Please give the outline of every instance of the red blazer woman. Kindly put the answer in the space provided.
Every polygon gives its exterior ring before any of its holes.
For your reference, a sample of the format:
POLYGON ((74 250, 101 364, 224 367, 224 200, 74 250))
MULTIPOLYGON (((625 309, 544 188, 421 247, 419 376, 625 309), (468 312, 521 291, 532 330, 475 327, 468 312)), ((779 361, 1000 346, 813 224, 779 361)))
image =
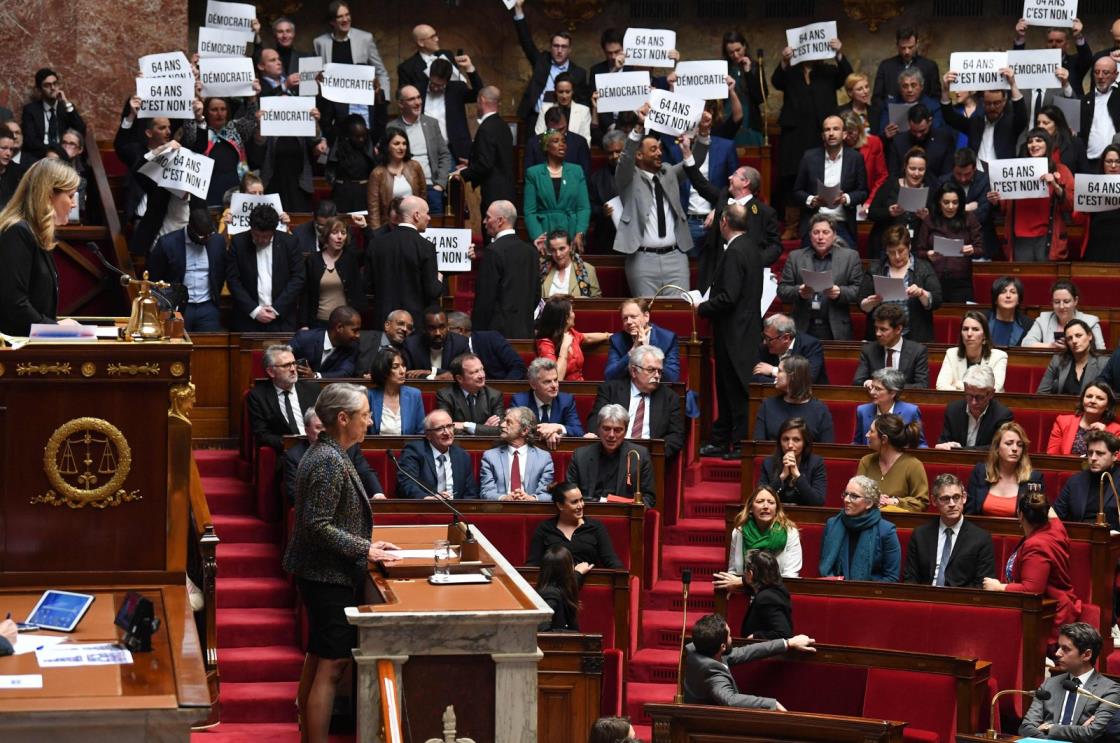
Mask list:
MULTIPOLYGON (((1054 173, 1058 176, 1063 194, 1058 198, 1054 185, 1050 186, 1051 197, 1000 201, 1000 206, 1004 215, 1006 230, 1005 257, 1009 261, 1014 260, 1014 244, 1016 227, 1022 225, 1031 233, 1042 229, 1042 234, 1050 234, 1049 259, 1055 261, 1079 259, 1081 254, 1069 256, 1068 245, 1067 215, 1073 215, 1074 178, 1068 168, 1058 160, 1054 173)), ((1086 244, 1082 241, 1080 249, 1086 244)))
POLYGON ((876 135, 868 134, 865 144, 859 151, 863 157, 865 164, 869 194, 865 203, 870 204, 880 186, 884 183, 888 176, 883 144, 881 139, 876 135))
MULTIPOLYGON (((1071 455, 1074 441, 1080 424, 1081 416, 1074 414, 1065 414, 1057 416, 1054 421, 1047 446, 1047 454, 1056 455, 1071 455)), ((1120 422, 1114 421, 1106 425, 1105 430, 1120 437, 1120 422)))
POLYGON ((1024 539, 1017 550, 1011 570, 1010 581, 1004 590, 1029 593, 1042 593, 1058 602, 1049 642, 1053 644, 1057 642, 1058 628, 1064 624, 1078 621, 1082 610, 1082 602, 1074 593, 1070 572, 1070 543, 1065 527, 1057 517, 1051 517, 1048 524, 1041 526, 1024 539))

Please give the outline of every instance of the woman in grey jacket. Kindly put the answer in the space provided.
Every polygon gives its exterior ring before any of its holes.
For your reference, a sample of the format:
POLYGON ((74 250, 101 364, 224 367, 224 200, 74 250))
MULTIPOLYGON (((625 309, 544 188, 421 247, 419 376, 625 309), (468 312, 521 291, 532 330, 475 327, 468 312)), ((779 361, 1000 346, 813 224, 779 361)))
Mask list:
POLYGON ((1101 351, 1105 350, 1105 344, 1098 317, 1078 311, 1079 295, 1078 289, 1074 283, 1067 279, 1059 279, 1051 286, 1051 295, 1053 310, 1043 312, 1028 331, 1021 344, 1024 347, 1042 347, 1062 349, 1064 341, 1064 330, 1070 320, 1076 319, 1084 322, 1090 328, 1094 347, 1101 351))
POLYGON ((1085 321, 1075 318, 1066 323, 1063 337, 1065 350, 1053 356, 1037 390, 1037 394, 1058 394, 1079 395, 1100 376, 1108 362, 1108 357, 1097 355, 1092 347, 1091 327, 1085 321))

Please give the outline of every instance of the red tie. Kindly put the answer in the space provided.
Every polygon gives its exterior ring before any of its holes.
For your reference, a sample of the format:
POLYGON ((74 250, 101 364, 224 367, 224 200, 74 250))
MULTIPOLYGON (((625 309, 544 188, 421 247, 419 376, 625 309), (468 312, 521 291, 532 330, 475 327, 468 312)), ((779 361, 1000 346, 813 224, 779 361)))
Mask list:
POLYGON ((644 425, 645 407, 645 395, 640 393, 638 405, 636 409, 631 430, 631 438, 643 438, 642 434, 644 425))
POLYGON ((521 489, 522 483, 519 462, 519 452, 515 449, 513 452, 512 466, 510 480, 510 488, 511 492, 521 489))

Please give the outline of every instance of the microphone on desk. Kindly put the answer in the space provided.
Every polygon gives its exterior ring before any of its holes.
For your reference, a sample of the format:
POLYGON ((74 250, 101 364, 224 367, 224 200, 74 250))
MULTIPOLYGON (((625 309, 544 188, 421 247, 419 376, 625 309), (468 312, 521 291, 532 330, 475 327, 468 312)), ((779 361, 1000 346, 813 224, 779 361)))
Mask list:
POLYGON ((677 679, 677 686, 674 701, 675 704, 683 704, 683 677, 684 645, 687 628, 687 610, 688 598, 692 574, 691 569, 683 569, 681 575, 683 604, 682 621, 682 628, 680 638, 677 679))
POLYGON ((1099 702, 1115 709, 1120 709, 1120 705, 1111 701, 1098 696, 1088 691, 1078 684, 1069 678, 1065 678, 1060 683, 1063 689, 1099 702))
POLYGON ((990 717, 990 727, 984 736, 990 739, 997 739, 999 736, 994 727, 997 713, 997 705, 1000 698, 1005 695, 1012 694, 1017 694, 1035 698, 1041 701, 1048 701, 1052 697, 1051 692, 1045 689, 1040 688, 1036 690, 1024 690, 1010 689, 1001 691, 996 693, 991 700, 990 717))
POLYGON ((453 519, 452 526, 462 523, 464 530, 464 538, 460 545, 461 549, 461 557, 463 561, 473 562, 479 560, 478 545, 472 534, 470 525, 461 512, 446 499, 442 497, 426 484, 411 474, 401 466, 397 457, 392 450, 387 450, 387 456, 395 466, 398 476, 403 475, 453 513, 453 519))
MULTIPOLYGON (((135 278, 108 262, 96 243, 87 240, 86 246, 94 255, 105 269, 118 275, 118 281, 121 286, 127 288, 137 281, 135 278)), ((170 298, 162 294, 157 287, 153 287, 153 295, 166 304, 169 310, 174 310, 175 308, 170 298)), ((176 286, 183 286, 185 292, 185 286, 179 284, 176 286)))

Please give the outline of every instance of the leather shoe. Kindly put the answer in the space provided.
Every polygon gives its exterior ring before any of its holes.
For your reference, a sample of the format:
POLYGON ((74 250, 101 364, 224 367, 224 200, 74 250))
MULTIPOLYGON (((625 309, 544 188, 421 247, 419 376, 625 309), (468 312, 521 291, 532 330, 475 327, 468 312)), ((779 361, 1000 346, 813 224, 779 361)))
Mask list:
POLYGON ((726 455, 728 451, 726 446, 713 443, 709 443, 702 446, 699 451, 699 455, 703 457, 721 457, 726 455))
POLYGON ((728 451, 722 455, 722 459, 729 461, 737 461, 742 459, 742 452, 741 448, 736 447, 728 451))

